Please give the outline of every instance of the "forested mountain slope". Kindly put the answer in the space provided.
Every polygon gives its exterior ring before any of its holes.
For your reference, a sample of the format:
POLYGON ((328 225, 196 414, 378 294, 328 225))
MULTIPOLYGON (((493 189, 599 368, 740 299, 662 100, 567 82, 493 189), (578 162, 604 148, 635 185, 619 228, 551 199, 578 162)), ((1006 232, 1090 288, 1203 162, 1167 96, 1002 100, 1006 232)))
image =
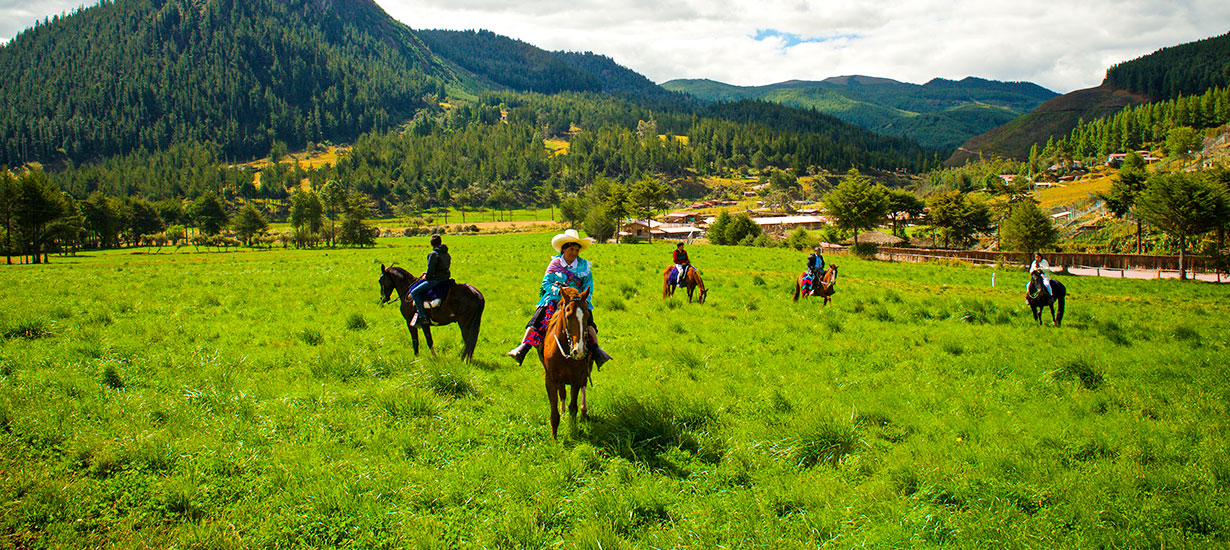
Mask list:
POLYGON ((564 92, 585 92, 606 93, 639 98, 666 106, 680 107, 690 104, 688 96, 667 91, 644 76, 618 64, 610 58, 590 52, 547 51, 522 41, 485 31, 417 30, 418 34, 433 52, 471 72, 481 81, 498 88, 506 88, 518 91, 550 94, 564 92))
POLYGON ((300 147, 308 141, 353 139, 363 132, 386 130, 430 106, 458 76, 430 52, 411 30, 391 18, 371 0, 117 0, 86 8, 26 30, 0 49, 0 101, 6 110, 0 120, 0 163, 11 165, 24 161, 66 159, 77 161, 125 153, 139 148, 162 149, 175 142, 215 142, 229 158, 266 155, 275 139, 300 147))
POLYGON ((1075 91, 1045 103, 1034 111, 966 142, 946 161, 951 166, 981 155, 1025 159, 1031 146, 1045 143, 1048 139, 1065 137, 1082 121, 1088 122, 1117 113, 1126 107, 1202 94, 1213 87, 1230 87, 1230 33, 1220 36, 1158 50, 1151 54, 1110 67, 1102 84, 1098 87, 1075 91))
POLYGON ((995 127, 1033 109, 1056 94, 1032 83, 992 81, 969 77, 960 81, 934 79, 923 85, 904 83, 889 79, 863 76, 841 76, 819 81, 792 81, 757 87, 739 87, 708 80, 675 80, 663 84, 663 88, 688 93, 707 101, 732 101, 744 99, 759 99, 805 109, 815 109, 881 134, 908 137, 930 148, 951 149, 970 137, 995 127))

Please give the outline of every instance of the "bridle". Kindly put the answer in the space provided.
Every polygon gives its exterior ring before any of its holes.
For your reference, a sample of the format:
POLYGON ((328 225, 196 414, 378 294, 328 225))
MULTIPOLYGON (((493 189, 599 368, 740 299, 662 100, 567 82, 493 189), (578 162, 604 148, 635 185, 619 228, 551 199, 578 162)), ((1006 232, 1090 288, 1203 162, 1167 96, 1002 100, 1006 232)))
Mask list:
MULTIPOLYGON (((573 355, 566 350, 558 338, 558 331, 553 333, 553 337, 562 356, 570 360, 574 359, 573 355)), ((571 335, 569 319, 570 315, 566 315, 560 320, 564 327, 565 337, 569 342, 571 346, 573 340, 571 335)), ((579 300, 573 299, 569 299, 563 296, 564 303, 559 311, 562 312, 566 311, 567 306, 573 302, 579 300)), ((584 327, 580 327, 581 333, 583 338, 584 327)), ((574 307, 581 307, 579 305, 574 307)))

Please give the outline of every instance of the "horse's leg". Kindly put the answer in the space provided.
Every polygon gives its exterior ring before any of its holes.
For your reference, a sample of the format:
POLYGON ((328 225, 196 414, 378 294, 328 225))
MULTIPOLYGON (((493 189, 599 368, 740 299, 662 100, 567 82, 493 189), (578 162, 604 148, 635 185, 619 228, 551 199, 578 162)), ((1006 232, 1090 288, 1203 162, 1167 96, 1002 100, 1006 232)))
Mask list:
POLYGON ((558 384, 547 381, 546 386, 550 409, 550 422, 552 435, 553 439, 557 439, 557 431, 560 420, 559 407, 559 394, 563 387, 558 384))
POLYGON ((1048 306, 1051 312, 1053 325, 1058 325, 1058 323, 1056 319, 1056 315, 1055 311, 1054 300, 1052 300, 1051 304, 1048 306))
POLYGON ((580 410, 582 418, 588 420, 588 410, 586 398, 587 389, 587 385, 585 386, 581 386, 580 391, 580 410))
POLYGON ((418 331, 416 327, 407 319, 407 326, 412 338, 413 351, 416 356, 419 354, 419 344, 418 331))
POLYGON ((575 434, 576 428, 576 423, 578 408, 578 395, 581 389, 582 388, 575 384, 571 386, 571 393, 569 406, 570 420, 570 428, 575 434))
POLYGON ((427 346, 433 357, 437 356, 436 355, 434 348, 433 340, 430 328, 427 324, 422 327, 427 346))
POLYGON ((1058 299, 1058 316, 1056 322, 1057 327, 1061 326, 1064 315, 1064 296, 1061 295, 1058 299))

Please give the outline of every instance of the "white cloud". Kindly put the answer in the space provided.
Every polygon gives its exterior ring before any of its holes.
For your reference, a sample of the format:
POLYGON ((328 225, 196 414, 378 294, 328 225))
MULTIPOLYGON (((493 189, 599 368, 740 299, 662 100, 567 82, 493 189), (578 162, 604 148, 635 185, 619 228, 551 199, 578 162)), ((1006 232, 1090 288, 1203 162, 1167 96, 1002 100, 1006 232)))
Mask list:
POLYGON ((1130 0, 1084 0, 1071 2, 998 0, 877 0, 856 2, 828 0, 737 0, 664 2, 640 0, 554 2, 465 0, 460 4, 438 0, 376 0, 395 17, 413 28, 487 29, 551 50, 586 50, 604 54, 658 82, 679 78, 707 78, 740 85, 766 84, 789 79, 815 79, 847 74, 864 74, 920 83, 935 77, 959 79, 967 76, 1035 82, 1062 93, 1099 84, 1109 65, 1144 55, 1160 48, 1218 35, 1228 30, 1230 3, 1211 0, 1156 1, 1130 0), (779 35, 755 41, 758 32, 772 31, 804 40, 796 44, 779 35))
MULTIPOLYGON (((846 74, 860 74, 920 83, 935 77, 958 79, 971 76, 1000 80, 1032 81, 1062 93, 1099 84, 1108 66, 1169 46, 1218 35, 1230 30, 1230 2, 1219 0, 923 0, 674 0, 375 0, 393 16, 413 28, 486 29, 551 50, 590 51, 607 56, 657 82, 678 78, 707 78, 740 85, 760 85, 791 79, 817 79, 846 74)), ((80 0, 48 0, 33 2, 0 0, 0 39, 6 40, 43 17, 69 12, 87 2, 80 0)))

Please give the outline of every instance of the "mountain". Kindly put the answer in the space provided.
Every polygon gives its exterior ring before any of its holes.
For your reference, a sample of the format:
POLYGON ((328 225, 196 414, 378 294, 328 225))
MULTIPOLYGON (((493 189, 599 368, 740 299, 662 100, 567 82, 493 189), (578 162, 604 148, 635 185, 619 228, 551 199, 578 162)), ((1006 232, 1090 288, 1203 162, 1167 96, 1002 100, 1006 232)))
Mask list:
POLYGON ((1045 143, 1050 137, 1064 137, 1083 120, 1091 120, 1115 114, 1124 108, 1148 102, 1148 97, 1110 86, 1104 85, 1099 87, 1075 91, 1045 102, 1035 110, 994 129, 970 139, 959 147, 945 163, 951 166, 979 156, 1012 158, 1022 160, 1028 157, 1030 148, 1035 144, 1045 143))
POLYGON ((549 94, 565 92, 591 92, 631 97, 677 107, 689 105, 690 101, 685 95, 667 91, 640 74, 618 64, 611 58, 589 52, 546 51, 528 43, 483 30, 458 31, 444 30, 417 30, 417 34, 434 52, 468 72, 489 88, 549 94))
POLYGON ((274 139, 299 147, 309 141, 350 140, 365 132, 389 129, 429 107, 451 87, 474 84, 432 53, 410 29, 390 17, 371 0, 116 0, 86 8, 23 31, 0 49, 0 103, 7 109, 0 121, 0 163, 11 165, 30 160, 88 160, 140 149, 158 150, 181 141, 213 142, 227 158, 245 158, 267 154, 274 139))
POLYGON ((907 137, 933 149, 951 149, 968 139, 1028 112, 1058 94, 1031 83, 991 81, 972 77, 958 81, 934 79, 923 85, 909 84, 885 78, 853 75, 833 77, 820 81, 791 81, 756 87, 740 87, 710 80, 672 80, 661 85, 665 89, 687 93, 710 102, 760 99, 803 109, 816 109, 862 127, 882 134, 907 137))
POLYGON ((1034 144, 1042 144, 1051 138, 1066 137, 1082 121, 1090 121, 1115 114, 1127 107, 1201 94, 1213 87, 1230 87, 1230 32, 1216 37, 1160 49, 1148 55, 1112 66, 1099 87, 1074 91, 1046 102, 1030 113, 967 141, 945 163, 949 165, 959 164, 978 155, 1025 159, 1034 144))

